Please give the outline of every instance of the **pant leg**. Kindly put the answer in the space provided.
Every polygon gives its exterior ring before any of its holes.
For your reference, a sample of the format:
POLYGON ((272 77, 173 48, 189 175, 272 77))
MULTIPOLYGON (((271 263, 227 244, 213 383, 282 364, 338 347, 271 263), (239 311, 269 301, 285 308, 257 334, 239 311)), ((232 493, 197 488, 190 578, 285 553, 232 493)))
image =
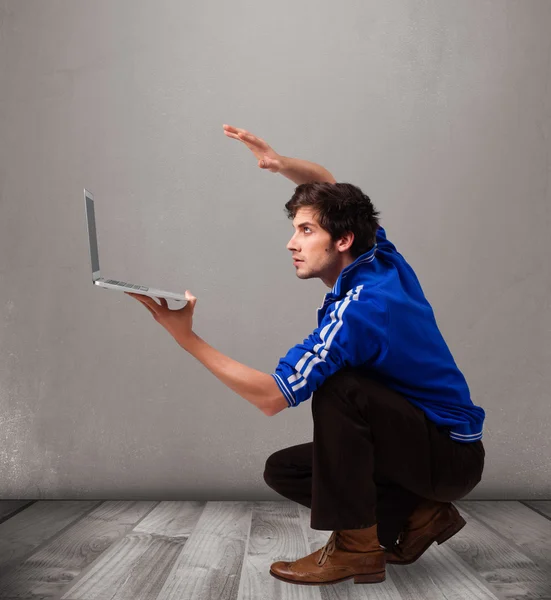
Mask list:
MULTIPOLYGON (((451 439, 448 434, 426 418, 423 412, 398 394, 384 387, 381 394, 382 385, 371 382, 373 388, 371 396, 385 402, 386 417, 374 419, 396 425, 385 437, 391 449, 385 461, 374 460, 373 480, 376 490, 375 514, 379 540, 385 546, 390 547, 395 541, 419 501, 425 497, 445 501, 459 499, 468 493, 480 480, 483 466, 484 450, 481 441, 469 444, 458 443, 451 439), (393 429, 400 435, 400 428, 416 426, 421 432, 425 431, 424 439, 412 438, 420 446, 429 438, 430 458, 430 468, 422 470, 426 479, 428 471, 435 489, 423 487, 422 494, 416 493, 386 475, 390 473, 404 471, 393 467, 404 447, 392 434, 393 429), (413 416, 409 414, 410 422, 399 414, 401 410, 407 412, 411 410, 413 416)), ((269 486, 283 496, 309 508, 312 506, 313 441, 277 451, 267 459, 263 478, 269 486)), ((319 401, 320 393, 330 394, 328 380, 314 395, 319 401)), ((363 375, 358 381, 365 393, 364 386, 369 384, 363 375)), ((311 526, 316 529, 327 529, 315 522, 312 515, 311 526)), ((365 419, 365 405, 360 413, 365 419)), ((399 478, 407 483, 412 478, 399 478)), ((418 493, 421 489, 414 485, 418 493)), ((371 404, 378 405, 373 399, 371 404)), ((339 387, 346 389, 346 385, 339 387)))
POLYGON ((423 498, 398 484, 375 472, 374 479, 377 491, 376 500, 376 507, 377 533, 379 541, 382 545, 388 548, 392 547, 407 524, 409 517, 423 498))
POLYGON ((461 499, 471 492, 481 480, 485 463, 485 450, 482 440, 468 443, 458 442, 450 438, 447 429, 439 427, 427 419, 429 434, 433 451, 431 458, 431 464, 433 475, 433 494, 431 499, 447 502, 461 499))
POLYGON ((313 443, 309 442, 282 449, 270 455, 266 462, 263 477, 268 486, 281 495, 311 509, 312 485, 312 461, 313 443))
MULTIPOLYGON (((312 497, 312 466, 313 442, 309 442, 282 449, 270 455, 266 462, 263 477, 268 486, 280 495, 311 509, 312 497)), ((387 547, 391 547, 404 527, 409 516, 421 498, 381 475, 376 473, 375 482, 377 490, 376 511, 377 530, 380 543, 387 547)))
MULTIPOLYGON (((312 396, 312 411, 314 422, 312 477, 311 526, 315 529, 328 530, 351 529, 367 527, 377 522, 377 498, 387 497, 387 507, 387 518, 394 518, 392 512, 396 511, 396 520, 405 521, 421 498, 448 501, 459 499, 471 491, 481 478, 483 465, 480 443, 465 444, 452 440, 448 434, 427 418, 424 412, 399 394, 355 369, 346 368, 328 378, 312 396)), ((384 501, 378 512, 384 513, 384 501)))

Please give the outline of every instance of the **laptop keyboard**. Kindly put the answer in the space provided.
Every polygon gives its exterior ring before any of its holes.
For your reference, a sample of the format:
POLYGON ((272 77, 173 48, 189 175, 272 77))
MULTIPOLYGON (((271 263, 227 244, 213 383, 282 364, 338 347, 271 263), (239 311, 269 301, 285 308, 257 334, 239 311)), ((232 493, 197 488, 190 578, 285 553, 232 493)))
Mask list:
POLYGON ((120 286, 143 291, 148 291, 149 289, 150 288, 144 286, 136 285, 129 284, 125 282, 112 280, 107 280, 106 283, 107 283, 120 286))

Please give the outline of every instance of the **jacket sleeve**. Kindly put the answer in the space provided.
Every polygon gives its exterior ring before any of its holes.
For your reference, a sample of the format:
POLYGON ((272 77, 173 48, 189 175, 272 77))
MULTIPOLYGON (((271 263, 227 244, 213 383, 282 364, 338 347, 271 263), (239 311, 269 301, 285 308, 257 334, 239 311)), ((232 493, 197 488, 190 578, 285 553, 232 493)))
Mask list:
POLYGON ((311 396, 328 377, 345 367, 369 366, 374 364, 387 350, 387 311, 375 298, 367 296, 366 292, 361 285, 348 292, 346 296, 329 307, 321 323, 309 337, 289 350, 285 357, 281 358, 272 376, 291 407, 296 406, 311 396))

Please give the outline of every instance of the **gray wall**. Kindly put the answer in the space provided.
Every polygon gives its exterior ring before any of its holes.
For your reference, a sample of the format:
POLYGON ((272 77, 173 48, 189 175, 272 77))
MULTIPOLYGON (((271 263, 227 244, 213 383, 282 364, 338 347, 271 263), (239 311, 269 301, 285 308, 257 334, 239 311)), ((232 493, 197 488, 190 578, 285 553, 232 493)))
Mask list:
POLYGON ((372 197, 388 236, 416 271, 445 338, 470 387, 474 403, 485 408, 486 472, 470 499, 551 497, 551 408, 550 223, 551 3, 546 0, 411 0, 336 2, 251 2, 6 1, 0 7, 0 474, 3 498, 277 499, 261 478, 266 457, 279 448, 312 440, 311 402, 269 418, 225 386, 180 347, 136 299, 92 286, 82 187, 95 193, 102 275, 197 295, 194 330, 213 347, 247 365, 270 374, 289 348, 311 333, 326 288, 320 280, 297 280, 286 245, 293 230, 282 209, 296 187, 283 176, 260 170, 246 146, 223 135, 223 122, 245 128, 267 140, 278 153, 321 163, 341 182, 352 182, 372 197))

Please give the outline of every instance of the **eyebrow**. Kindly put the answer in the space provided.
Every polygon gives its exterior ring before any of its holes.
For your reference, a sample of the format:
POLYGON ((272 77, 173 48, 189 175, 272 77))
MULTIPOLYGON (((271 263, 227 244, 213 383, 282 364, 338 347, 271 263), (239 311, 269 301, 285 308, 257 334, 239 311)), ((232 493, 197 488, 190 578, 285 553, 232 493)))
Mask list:
POLYGON ((305 226, 311 226, 316 227, 316 224, 309 222, 304 222, 298 225, 297 224, 297 228, 305 226))

